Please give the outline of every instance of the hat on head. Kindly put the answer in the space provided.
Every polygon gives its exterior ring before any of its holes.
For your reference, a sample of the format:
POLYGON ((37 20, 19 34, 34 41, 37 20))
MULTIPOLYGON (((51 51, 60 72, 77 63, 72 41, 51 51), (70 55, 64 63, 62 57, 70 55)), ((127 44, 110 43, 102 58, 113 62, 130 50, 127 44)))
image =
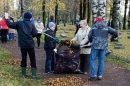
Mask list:
POLYGON ((53 22, 49 22, 48 28, 49 27, 50 28, 54 26, 55 26, 57 25, 53 22))
POLYGON ((102 18, 101 17, 97 17, 94 22, 94 23, 99 22, 103 21, 102 20, 102 18))
POLYGON ((24 14, 24 18, 31 19, 32 18, 32 14, 29 12, 25 12, 24 14))

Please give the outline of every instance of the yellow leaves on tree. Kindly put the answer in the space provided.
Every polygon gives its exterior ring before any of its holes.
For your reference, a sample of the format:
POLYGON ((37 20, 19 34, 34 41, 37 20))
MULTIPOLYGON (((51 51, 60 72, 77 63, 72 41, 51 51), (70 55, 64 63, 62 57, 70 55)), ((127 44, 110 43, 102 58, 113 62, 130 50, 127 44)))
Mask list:
POLYGON ((42 4, 43 0, 32 0, 32 1, 29 7, 28 6, 28 10, 41 10, 42 9, 42 5, 45 5, 45 11, 48 12, 52 13, 53 14, 54 13, 56 4, 58 4, 58 10, 64 10, 65 8, 65 4, 59 0, 45 0, 46 2, 46 4, 42 4))

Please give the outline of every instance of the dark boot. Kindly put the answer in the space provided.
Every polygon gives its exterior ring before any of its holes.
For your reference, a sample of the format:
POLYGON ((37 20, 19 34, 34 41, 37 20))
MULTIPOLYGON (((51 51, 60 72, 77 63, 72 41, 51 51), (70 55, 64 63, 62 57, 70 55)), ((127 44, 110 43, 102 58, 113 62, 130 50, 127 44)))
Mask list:
POLYGON ((36 70, 37 72, 36 68, 32 68, 32 77, 33 79, 38 78, 40 78, 40 76, 36 74, 36 70))
POLYGON ((26 68, 24 67, 21 68, 22 74, 22 78, 26 78, 26 68))

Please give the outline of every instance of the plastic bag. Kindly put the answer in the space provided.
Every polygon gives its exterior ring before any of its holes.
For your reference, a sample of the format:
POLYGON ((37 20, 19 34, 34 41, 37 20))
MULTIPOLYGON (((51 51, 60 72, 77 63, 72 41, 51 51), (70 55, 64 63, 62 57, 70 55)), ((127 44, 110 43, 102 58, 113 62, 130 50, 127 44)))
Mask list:
POLYGON ((79 65, 80 61, 79 63, 80 59, 79 61, 80 57, 80 49, 70 49, 70 48, 66 46, 62 46, 58 48, 57 49, 57 53, 55 53, 55 60, 54 73, 58 74, 67 73, 81 73, 81 71, 79 69, 79 65))

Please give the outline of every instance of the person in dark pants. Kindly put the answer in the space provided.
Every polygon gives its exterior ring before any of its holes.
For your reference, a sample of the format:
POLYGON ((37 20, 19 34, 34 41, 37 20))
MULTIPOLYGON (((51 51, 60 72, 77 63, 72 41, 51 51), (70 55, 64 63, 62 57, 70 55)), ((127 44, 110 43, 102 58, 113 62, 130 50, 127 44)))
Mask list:
POLYGON ((35 53, 34 46, 35 48, 33 37, 36 37, 37 33, 37 31, 34 24, 30 22, 30 20, 32 17, 32 15, 28 12, 27 11, 24 15, 24 20, 22 21, 14 22, 10 22, 8 18, 9 17, 8 13, 5 13, 6 22, 9 28, 12 28, 17 30, 18 34, 18 45, 20 48, 22 56, 21 66, 22 76, 24 78, 26 77, 26 73, 27 61, 27 55, 28 53, 30 58, 30 62, 32 73, 32 78, 39 78, 39 77, 36 73, 36 68, 37 70, 36 63, 35 53))
POLYGON ((8 26, 7 26, 5 18, 4 18, 0 21, 1 31, 1 39, 2 43, 6 43, 7 41, 8 28, 8 26))
MULTIPOLYGON (((72 40, 73 41, 79 41, 77 42, 81 45, 83 45, 88 42, 88 34, 91 28, 87 25, 87 21, 85 20, 81 20, 80 23, 81 28, 80 28, 75 36, 72 40)), ((89 72, 89 60, 90 56, 89 58, 90 54, 90 49, 92 48, 81 48, 80 51, 80 69, 83 73, 84 74, 88 74, 89 72)))
MULTIPOLYGON (((45 39, 44 47, 45 53, 46 51, 46 56, 45 69, 45 73, 49 73, 48 74, 52 73, 53 70, 54 72, 54 51, 53 51, 56 46, 56 44, 55 40, 45 35, 44 41, 45 39)), ((49 22, 47 30, 45 33, 53 37, 55 37, 55 35, 54 31, 56 26, 54 22, 49 22)))
POLYGON ((47 29, 50 27, 48 26, 49 22, 52 22, 55 23, 55 25, 56 25, 55 28, 54 33, 56 37, 56 32, 58 29, 57 30, 57 25, 56 24, 54 20, 54 17, 52 16, 50 16, 50 21, 47 23, 47 25, 46 29, 47 29))
POLYGON ((84 75, 85 74, 89 73, 89 69, 90 61, 89 63, 90 58, 90 54, 80 54, 80 69, 83 73, 84 71, 84 75), (84 63, 85 63, 85 64, 84 65, 84 63))
POLYGON ((79 19, 78 18, 75 20, 76 28, 75 35, 76 35, 80 27, 79 23, 79 19))
POLYGON ((39 49, 40 44, 40 40, 44 27, 43 23, 42 23, 40 18, 38 18, 36 24, 35 22, 35 26, 38 32, 37 33, 37 46, 39 49))

